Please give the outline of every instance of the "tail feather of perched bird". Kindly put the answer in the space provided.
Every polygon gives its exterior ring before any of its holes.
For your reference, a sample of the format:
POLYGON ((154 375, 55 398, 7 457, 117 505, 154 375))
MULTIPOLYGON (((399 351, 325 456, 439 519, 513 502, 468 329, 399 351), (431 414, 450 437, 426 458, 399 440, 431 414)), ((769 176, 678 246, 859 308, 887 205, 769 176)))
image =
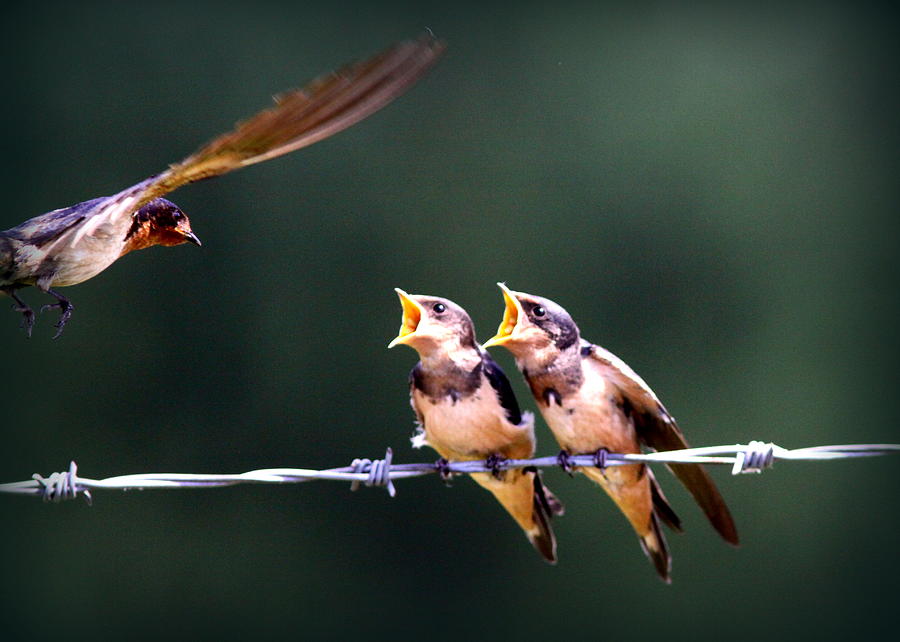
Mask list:
MULTIPOLYGON (((545 298, 510 290, 500 283, 506 305, 504 316, 497 334, 483 346, 502 345, 510 350, 530 387, 541 412, 564 451, 577 454, 595 453, 603 450, 619 453, 640 453, 643 446, 658 450, 687 448, 687 444, 675 421, 644 381, 612 353, 581 338, 578 326, 561 306, 545 298)), ((681 521, 670 505, 650 468, 644 463, 603 468, 583 467, 577 469, 605 490, 636 531, 643 549, 664 581, 670 581, 671 557, 660 525, 664 523, 676 532, 681 532, 681 521)), ((699 464, 677 464, 670 468, 692 494, 713 526, 727 542, 737 545, 737 530, 728 508, 710 477, 699 464)))
POLYGON ((679 533, 683 532, 681 521, 669 503, 651 469, 649 467, 646 469, 651 485, 651 495, 654 514, 668 527, 674 532, 679 533))
MULTIPOLYGON (((20 225, 0 233, 0 292, 11 295, 18 289, 32 285, 48 293, 51 287, 74 285, 95 276, 128 252, 156 245, 175 245, 185 242, 200 244, 184 212, 162 196, 184 185, 287 154, 339 132, 374 113, 410 88, 439 58, 444 49, 443 43, 427 33, 415 40, 401 42, 372 57, 316 79, 303 88, 277 97, 275 106, 258 113, 159 174, 146 179, 114 195, 90 200, 29 219, 20 225)), ((35 313, 16 297, 16 310, 23 314, 29 335, 35 313)), ((57 293, 59 303, 69 315, 73 306, 57 293)), ((57 325, 60 333, 68 316, 63 317, 57 325)))
POLYGON ((651 514, 650 528, 649 532, 639 538, 642 549, 653 565, 661 579, 667 583, 671 583, 671 557, 665 537, 660 526, 660 520, 658 515, 655 511, 651 514))
POLYGON ((476 342, 473 324, 464 309, 446 299, 422 295, 410 295, 398 289, 403 315, 400 332, 390 345, 408 345, 417 351, 420 359, 410 374, 410 401, 421 431, 413 440, 416 445, 428 444, 447 460, 485 460, 499 462, 496 471, 470 475, 475 482, 490 492, 513 518, 542 557, 552 564, 556 561, 556 540, 551 525, 552 516, 563 514, 562 504, 543 484, 539 472, 533 469, 501 470, 499 463, 504 458, 521 459, 531 457, 535 449, 533 415, 521 412, 509 382, 500 368, 476 342))
POLYGON ((534 484, 535 490, 535 496, 540 502, 545 512, 551 516, 561 516, 565 514, 565 508, 563 504, 550 490, 543 482, 542 476, 539 470, 535 468, 533 472, 535 472, 534 484))
MULTIPOLYGON (((633 421, 643 443, 656 451, 664 451, 685 449, 689 446, 683 434, 670 414, 645 382, 617 357, 608 351, 585 341, 582 345, 582 351, 586 352, 599 367, 603 375, 621 391, 623 398, 627 398, 633 421)), ((724 500, 705 468, 696 464, 674 464, 667 464, 670 469, 692 495, 718 533, 728 542, 735 545, 739 544, 739 539, 734 521, 724 500)))
POLYGON ((555 516, 560 516, 565 513, 563 506, 556 497, 545 488, 539 471, 532 472, 533 479, 532 510, 535 527, 532 531, 526 531, 530 542, 547 561, 556 561, 556 538, 551 526, 551 519, 555 516))
POLYGON ((490 473, 476 473, 471 475, 474 481, 490 492, 519 525, 532 545, 546 561, 556 563, 556 539, 551 524, 552 517, 558 514, 542 497, 543 489, 540 477, 536 472, 517 470, 505 471, 502 479, 497 479, 490 473))
MULTIPOLYGON (((631 524, 638 536, 642 549, 653 564, 663 581, 670 582, 671 558, 666 540, 660 528, 661 521, 672 527, 671 520, 680 526, 677 516, 662 496, 653 491, 655 480, 650 479, 648 467, 642 465, 635 476, 627 475, 616 476, 616 471, 605 471, 595 468, 580 467, 579 471, 603 488, 631 524), (661 500, 662 508, 657 502, 661 500)), ((672 528, 676 532, 680 532, 680 528, 672 528)), ((635 468, 629 466, 620 468, 635 468)))

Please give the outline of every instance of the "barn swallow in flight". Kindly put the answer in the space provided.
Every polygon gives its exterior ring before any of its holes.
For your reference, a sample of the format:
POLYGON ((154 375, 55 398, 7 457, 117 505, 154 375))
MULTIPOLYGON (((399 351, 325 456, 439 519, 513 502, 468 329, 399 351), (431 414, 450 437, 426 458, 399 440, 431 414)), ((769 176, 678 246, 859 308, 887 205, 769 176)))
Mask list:
MULTIPOLYGON (((512 352, 545 419, 562 449, 561 462, 565 462, 567 455, 598 453, 598 459, 604 452, 640 453, 642 445, 661 451, 688 448, 685 439, 672 417, 646 383, 626 364, 610 352, 581 338, 578 326, 561 306, 547 299, 511 290, 501 283, 506 309, 497 333, 483 347, 500 345, 512 352)), ((602 487, 625 515, 638 535, 643 549, 664 581, 670 582, 671 559, 660 525, 660 520, 677 532, 681 531, 680 520, 668 503, 650 468, 644 464, 607 467, 580 467, 580 471, 602 487)), ((699 464, 670 464, 670 468, 699 504, 713 526, 728 543, 738 545, 738 534, 729 510, 712 480, 699 464)))
MULTIPOLYGON (((487 460, 497 463, 504 458, 522 459, 531 457, 535 451, 534 415, 521 412, 509 382, 502 370, 476 342, 473 324, 465 310, 449 300, 432 296, 410 295, 397 288, 403 312, 399 335, 387 346, 408 345, 418 352, 420 360, 411 371, 409 380, 411 405, 416 415, 420 431, 413 439, 414 446, 429 445, 441 455, 443 461, 487 460)), ((512 469, 501 472, 470 474, 477 483, 492 493, 519 525, 537 551, 550 563, 556 563, 556 540, 550 524, 551 515, 563 514, 562 504, 542 485, 540 474, 533 470, 512 469)))
POLYGON ((379 110, 412 86, 437 61, 445 45, 427 33, 416 40, 399 43, 373 57, 320 77, 303 88, 277 97, 275 106, 257 114, 166 170, 112 196, 98 198, 41 215, 0 233, 0 292, 13 297, 15 310, 23 314, 26 333, 30 336, 36 314, 18 297, 16 290, 32 285, 56 298, 56 302, 41 309, 56 307, 62 313, 56 326, 59 337, 74 308, 68 299, 51 288, 78 284, 97 275, 126 253, 156 245, 170 246, 188 242, 200 245, 187 217, 176 205, 160 197, 183 185, 222 174, 300 149, 341 131, 379 110))

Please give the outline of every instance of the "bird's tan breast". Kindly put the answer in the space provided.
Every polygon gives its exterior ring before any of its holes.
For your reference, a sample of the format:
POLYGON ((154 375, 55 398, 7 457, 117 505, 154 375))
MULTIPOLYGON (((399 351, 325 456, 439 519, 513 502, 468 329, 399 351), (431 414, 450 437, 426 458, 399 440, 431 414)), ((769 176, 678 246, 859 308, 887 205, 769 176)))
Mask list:
POLYGON ((538 400, 541 412, 561 447, 573 453, 591 453, 604 447, 611 452, 632 453, 640 452, 640 447, 632 421, 619 404, 619 391, 603 377, 599 370, 593 367, 590 360, 583 360, 583 383, 578 389, 560 398, 552 396, 545 400, 538 400))
POLYGON ((512 458, 526 458, 532 456, 535 447, 532 416, 524 416, 521 425, 513 425, 507 420, 505 411, 498 402, 490 385, 485 381, 481 388, 469 396, 453 401, 448 397, 437 400, 428 397, 419 390, 413 390, 412 402, 421 418, 427 443, 446 459, 482 459, 491 454, 496 453, 512 458))

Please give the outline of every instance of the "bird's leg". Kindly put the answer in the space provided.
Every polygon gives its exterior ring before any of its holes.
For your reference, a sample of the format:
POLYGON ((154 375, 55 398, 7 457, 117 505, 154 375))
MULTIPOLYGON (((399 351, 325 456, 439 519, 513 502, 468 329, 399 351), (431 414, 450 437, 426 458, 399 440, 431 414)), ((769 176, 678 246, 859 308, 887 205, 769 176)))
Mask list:
POLYGON ((491 453, 485 460, 485 466, 489 469, 493 477, 498 480, 502 480, 504 476, 506 458, 497 453, 491 453))
POLYGON ((561 502, 548 490, 544 487, 544 483, 541 477, 541 473, 536 466, 527 466, 521 470, 527 473, 534 473, 534 493, 548 515, 553 516, 561 515, 566 512, 561 502), (551 496, 553 499, 552 503, 550 500, 551 496), (550 497, 546 496, 549 492, 550 497))
POLYGON ((607 465, 607 458, 610 452, 605 448, 601 446, 594 454, 594 465, 602 471, 606 469, 607 465))
POLYGON ((571 461, 571 453, 564 449, 559 452, 557 459, 557 463, 569 476, 573 476, 574 466, 571 461))
POLYGON ((23 302, 13 290, 5 290, 13 299, 15 303, 12 307, 14 310, 23 314, 23 318, 22 327, 25 329, 27 337, 31 337, 33 327, 35 320, 35 313, 28 305, 23 302))
POLYGON ((452 474, 449 467, 449 461, 445 458, 442 457, 436 461, 434 465, 442 481, 449 487, 452 474))
POLYGON ((45 291, 57 299, 57 303, 42 305, 41 313, 48 309, 55 308, 59 308, 61 312, 60 317, 56 325, 57 331, 53 338, 56 339, 62 334, 64 327, 70 318, 74 309, 73 305, 67 298, 48 288, 45 291))

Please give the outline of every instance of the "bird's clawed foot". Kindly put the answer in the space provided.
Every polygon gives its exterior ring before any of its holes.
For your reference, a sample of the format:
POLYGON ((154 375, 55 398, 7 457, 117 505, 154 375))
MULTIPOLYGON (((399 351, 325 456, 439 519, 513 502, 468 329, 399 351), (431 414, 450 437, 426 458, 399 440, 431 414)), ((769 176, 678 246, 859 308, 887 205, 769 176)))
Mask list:
POLYGON ((450 484, 452 474, 450 470, 448 459, 442 457, 435 462, 435 467, 441 479, 448 487, 450 484))
POLYGON ((66 298, 51 290, 47 292, 57 298, 57 303, 47 304, 41 307, 41 313, 49 309, 58 308, 61 312, 59 319, 56 325, 57 331, 53 338, 56 339, 60 337, 66 324, 69 320, 74 309, 73 304, 66 298))
POLYGON ((557 456, 557 463, 569 476, 573 476, 573 472, 575 467, 571 460, 572 456, 569 452, 565 450, 561 450, 557 456))
POLYGON ((15 303, 12 305, 13 310, 22 314, 23 316, 22 326, 25 331, 28 338, 30 338, 32 334, 32 330, 34 325, 36 316, 33 310, 18 298, 19 297, 14 296, 15 303))
POLYGON ((506 465, 505 467, 506 458, 496 453, 491 453, 485 460, 485 465, 490 471, 493 477, 498 480, 502 480, 504 476, 506 465))
POLYGON ((600 447, 594 454, 594 464, 597 468, 601 470, 605 470, 607 466, 607 458, 610 452, 605 448, 600 447))

